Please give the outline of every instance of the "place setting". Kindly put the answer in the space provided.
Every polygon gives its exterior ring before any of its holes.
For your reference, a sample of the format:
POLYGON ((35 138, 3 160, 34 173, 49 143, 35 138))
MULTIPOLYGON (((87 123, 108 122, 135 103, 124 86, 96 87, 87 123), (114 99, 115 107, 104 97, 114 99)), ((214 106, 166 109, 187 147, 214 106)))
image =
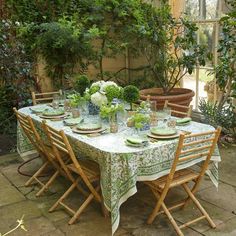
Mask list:
POLYGON ((101 122, 95 123, 83 121, 71 128, 73 132, 78 134, 85 135, 93 137, 94 136, 98 136, 107 132, 107 128, 102 126, 101 122))
POLYGON ((151 128, 149 134, 148 132, 147 136, 153 139, 162 139, 160 140, 173 139, 178 138, 181 133, 182 132, 174 128, 166 127, 154 127, 156 128, 151 128))

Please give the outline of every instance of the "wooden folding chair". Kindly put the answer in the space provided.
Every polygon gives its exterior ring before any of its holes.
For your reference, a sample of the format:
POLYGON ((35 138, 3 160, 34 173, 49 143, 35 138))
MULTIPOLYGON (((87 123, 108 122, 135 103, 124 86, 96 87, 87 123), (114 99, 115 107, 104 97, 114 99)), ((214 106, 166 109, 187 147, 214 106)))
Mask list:
POLYGON ((35 105, 39 104, 52 102, 54 94, 55 95, 62 95, 62 90, 57 91, 51 92, 39 93, 31 92, 33 105, 35 105))
POLYGON ((19 123, 26 136, 27 136, 31 143, 36 149, 41 157, 42 157, 43 163, 42 165, 25 184, 25 186, 29 186, 35 181, 41 185, 41 188, 36 194, 37 197, 47 190, 54 181, 59 174, 60 172, 60 166, 56 163, 55 158, 52 153, 52 149, 49 146, 45 145, 38 133, 30 116, 26 116, 18 112, 16 108, 13 108, 19 123), (44 184, 39 178, 39 177, 49 166, 53 166, 55 170, 48 180, 44 184))
POLYGON ((179 117, 190 117, 192 112, 192 107, 193 107, 192 105, 188 106, 181 105, 173 103, 168 102, 168 100, 166 100, 164 106, 164 108, 170 107, 171 109, 171 115, 179 117))
POLYGON ((93 199, 96 200, 102 204, 102 200, 100 195, 98 192, 100 188, 99 180, 100 178, 100 173, 99 166, 95 162, 91 161, 82 160, 78 161, 65 134, 63 130, 58 131, 53 128, 49 126, 43 121, 43 127, 48 137, 49 141, 52 146, 55 155, 60 163, 68 178, 72 183, 68 189, 56 202, 50 209, 49 212, 51 212, 57 208, 60 204, 62 206, 73 215, 68 223, 72 224, 78 219, 81 214, 93 199), (80 206, 78 210, 75 210, 70 207, 64 201, 75 188, 80 191, 86 198, 82 205, 80 206), (61 156, 60 152, 64 152, 70 156, 72 164, 68 164, 64 162, 61 156), (89 191, 89 195, 84 189, 82 189, 80 185, 83 182, 89 191), (76 178, 73 176, 76 175, 76 178))
POLYGON ((217 130, 208 132, 188 135, 181 134, 179 140, 178 146, 175 155, 171 169, 168 175, 153 181, 147 181, 145 182, 150 188, 157 199, 157 202, 153 211, 146 222, 150 225, 158 214, 165 213, 179 236, 183 236, 181 229, 191 224, 203 219, 207 220, 212 228, 215 228, 216 226, 206 211, 201 205, 194 195, 197 190, 202 179, 206 171, 211 158, 213 152, 216 146, 221 130, 220 126, 217 130), (170 211, 178 207, 184 207, 191 199, 203 215, 179 226, 178 226, 171 214, 170 211), (179 203, 168 208, 167 207, 164 201, 169 190, 170 189, 178 186, 182 186, 187 193, 188 197, 179 203), (190 169, 185 169, 176 171, 178 165, 186 161, 191 161, 197 158, 205 158, 202 166, 200 172, 196 172, 190 169), (194 185, 192 189, 189 189, 188 182, 194 181, 194 185), (161 207, 164 210, 160 211, 161 207))

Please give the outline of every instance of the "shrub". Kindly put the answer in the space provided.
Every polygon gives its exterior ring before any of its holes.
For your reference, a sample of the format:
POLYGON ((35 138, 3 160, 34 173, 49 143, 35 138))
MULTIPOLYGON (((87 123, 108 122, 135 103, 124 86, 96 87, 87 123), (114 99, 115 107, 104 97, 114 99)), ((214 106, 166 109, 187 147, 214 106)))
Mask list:
POLYGON ((134 103, 138 101, 140 96, 139 94, 139 90, 136 86, 130 85, 129 85, 125 87, 123 93, 123 98, 126 102, 130 103, 130 107, 132 111, 132 103, 134 103))
POLYGON ((76 91, 80 93, 81 96, 83 96, 86 89, 87 88, 89 87, 90 83, 90 82, 87 76, 85 75, 81 75, 77 76, 75 80, 75 84, 74 86, 76 91))

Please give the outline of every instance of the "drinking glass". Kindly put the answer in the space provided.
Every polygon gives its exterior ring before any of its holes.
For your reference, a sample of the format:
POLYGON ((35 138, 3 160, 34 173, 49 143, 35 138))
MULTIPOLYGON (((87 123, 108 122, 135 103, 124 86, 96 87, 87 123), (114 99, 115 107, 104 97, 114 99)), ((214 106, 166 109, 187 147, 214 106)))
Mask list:
POLYGON ((65 99, 64 102, 64 109, 67 113, 68 112, 71 110, 70 100, 69 99, 65 99))
POLYGON ((170 119, 171 115, 171 108, 167 107, 162 110, 166 113, 166 119, 170 119))
POLYGON ((81 115, 81 116, 86 117, 84 116, 88 116, 89 112, 88 107, 88 102, 86 101, 84 101, 80 103, 79 108, 81 115))
POLYGON ((52 105, 53 109, 58 109, 59 107, 60 100, 60 96, 56 94, 53 96, 53 98, 52 105))

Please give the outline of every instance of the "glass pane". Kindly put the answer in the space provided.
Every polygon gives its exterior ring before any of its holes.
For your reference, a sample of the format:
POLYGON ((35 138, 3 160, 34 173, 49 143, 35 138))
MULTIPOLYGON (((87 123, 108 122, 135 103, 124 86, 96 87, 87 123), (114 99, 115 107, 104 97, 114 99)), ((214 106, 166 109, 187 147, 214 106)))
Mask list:
MULTIPOLYGON (((214 38, 215 40, 215 27, 214 29, 213 24, 203 24, 199 25, 199 32, 198 30, 199 38, 199 43, 202 45, 206 45, 209 52, 214 53, 215 45, 214 38)), ((207 61, 206 64, 208 66, 212 66, 212 61, 207 61)))
POLYGON ((220 0, 203 0, 203 19, 214 19, 219 17, 219 12, 220 0))
POLYGON ((214 99, 214 74, 210 73, 212 72, 212 70, 204 68, 203 69, 199 69, 199 88, 198 86, 199 101, 202 99, 208 99, 213 101, 214 99))
POLYGON ((185 11, 189 18, 193 20, 195 20, 199 19, 199 13, 200 5, 200 1, 198 0, 186 0, 185 5, 185 11))
MULTIPOLYGON (((198 102, 199 104, 200 99, 207 99, 213 101, 214 99, 214 74, 211 74, 212 70, 211 69, 203 68, 199 70, 198 90, 198 102)), ((197 91, 196 82, 196 70, 194 70, 194 71, 191 75, 187 74, 183 79, 183 87, 186 88, 192 89, 195 93, 195 95, 191 103, 192 104, 194 109, 198 109, 198 104, 196 104, 196 95, 197 91)))
POLYGON ((194 109, 196 108, 195 104, 196 90, 196 71, 195 69, 191 75, 190 74, 186 74, 183 79, 183 82, 182 86, 183 88, 187 88, 193 90, 195 93, 195 95, 191 103, 191 106, 192 104, 194 109))

